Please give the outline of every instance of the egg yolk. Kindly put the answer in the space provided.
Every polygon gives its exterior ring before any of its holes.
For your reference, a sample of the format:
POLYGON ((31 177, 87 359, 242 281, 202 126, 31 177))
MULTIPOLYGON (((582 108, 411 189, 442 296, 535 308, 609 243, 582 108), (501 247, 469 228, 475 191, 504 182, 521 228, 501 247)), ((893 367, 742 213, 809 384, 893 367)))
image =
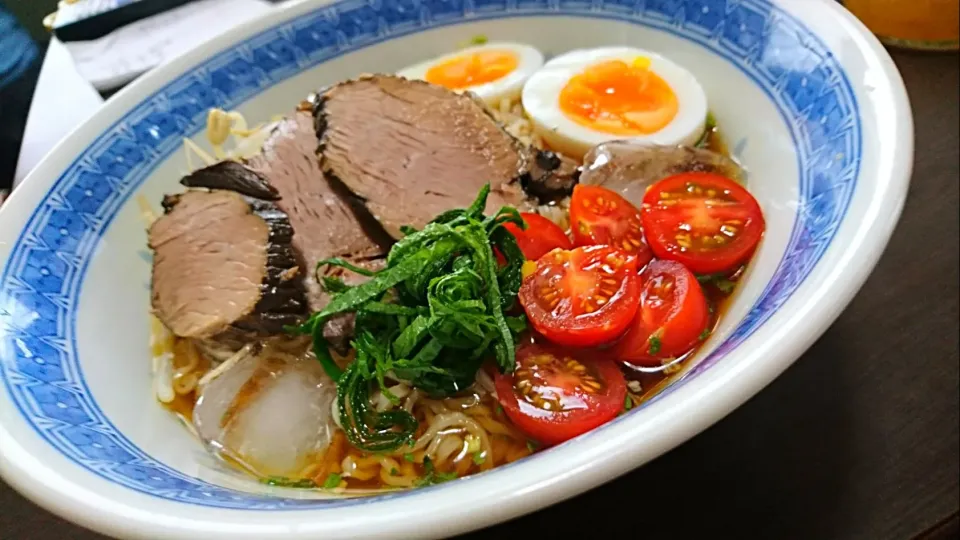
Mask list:
POLYGON ((678 113, 679 105, 676 95, 667 83, 649 68, 650 59, 640 57, 630 64, 621 60, 609 60, 590 66, 580 73, 570 78, 559 94, 560 109, 570 119, 593 130, 617 135, 634 136, 652 134, 662 129, 670 123, 678 113))
POLYGON ((484 50, 458 56, 432 66, 426 73, 425 80, 452 90, 463 89, 495 81, 507 75, 517 68, 519 61, 516 54, 510 51, 498 50, 484 50))

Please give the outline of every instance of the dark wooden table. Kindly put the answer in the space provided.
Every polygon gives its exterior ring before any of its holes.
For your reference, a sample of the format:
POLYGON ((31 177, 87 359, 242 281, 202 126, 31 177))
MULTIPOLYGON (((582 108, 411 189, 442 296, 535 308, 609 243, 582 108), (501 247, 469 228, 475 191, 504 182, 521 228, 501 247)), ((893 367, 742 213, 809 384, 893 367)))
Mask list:
MULTIPOLYGON (((909 200, 893 239, 875 272, 843 315, 791 369, 752 400, 707 431, 654 462, 584 495, 506 524, 465 536, 470 539, 518 536, 552 538, 712 538, 718 533, 735 533, 738 538, 825 540, 832 539, 865 539, 957 538, 960 503, 958 444, 960 297, 960 225, 960 134, 960 72, 957 55, 923 55, 897 52, 894 56, 908 86, 916 120, 916 161, 909 200)), ((95 540, 103 537, 80 529, 36 507, 0 483, 0 540, 95 540)))

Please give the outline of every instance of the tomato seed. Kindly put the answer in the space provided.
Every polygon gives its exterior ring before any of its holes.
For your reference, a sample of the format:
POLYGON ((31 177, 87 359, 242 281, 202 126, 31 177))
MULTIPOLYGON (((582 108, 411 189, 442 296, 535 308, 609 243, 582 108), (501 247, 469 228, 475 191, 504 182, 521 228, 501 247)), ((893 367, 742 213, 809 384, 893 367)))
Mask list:
POLYGON ((602 386, 596 381, 592 379, 588 379, 584 378, 582 381, 581 386, 595 393, 601 390, 602 386))
POLYGON ((624 258, 618 254, 611 254, 606 257, 606 262, 612 265, 617 268, 623 265, 624 262, 624 258))

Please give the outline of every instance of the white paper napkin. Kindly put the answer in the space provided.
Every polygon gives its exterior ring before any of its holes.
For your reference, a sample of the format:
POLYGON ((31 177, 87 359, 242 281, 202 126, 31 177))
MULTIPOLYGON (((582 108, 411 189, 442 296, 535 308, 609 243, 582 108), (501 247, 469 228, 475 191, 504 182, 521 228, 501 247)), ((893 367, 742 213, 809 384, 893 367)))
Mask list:
MULTIPOLYGON (((69 42, 65 44, 76 64, 78 72, 96 88, 101 91, 115 88, 127 83, 139 75, 238 25, 258 17, 276 7, 263 0, 201 0, 155 15, 120 28, 101 38, 89 41, 69 42)), ((74 12, 67 12, 68 20, 78 17, 74 12)), ((123 0, 108 0, 108 3, 131 3, 123 0)), ((68 7, 77 6, 88 0, 82 0, 68 7)), ((59 25, 62 13, 58 11, 57 20, 59 25)))
MULTIPOLYGON (((104 101, 96 90, 116 87, 208 40, 242 23, 274 9, 281 9, 297 4, 301 0, 292 0, 274 5, 264 0, 200 0, 131 24, 93 41, 63 43, 52 39, 43 64, 28 118, 14 180, 14 187, 33 169, 55 144, 98 110, 104 101)), ((71 4, 61 3, 56 24, 61 25, 103 10, 141 0, 80 0, 71 4)))

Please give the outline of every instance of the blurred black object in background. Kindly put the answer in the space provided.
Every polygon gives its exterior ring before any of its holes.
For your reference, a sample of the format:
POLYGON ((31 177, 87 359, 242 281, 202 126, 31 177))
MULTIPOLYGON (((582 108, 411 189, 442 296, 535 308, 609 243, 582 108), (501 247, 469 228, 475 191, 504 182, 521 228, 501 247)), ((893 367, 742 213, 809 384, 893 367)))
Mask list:
POLYGON ((98 39, 126 25, 189 3, 196 0, 152 0, 129 3, 54 29, 53 33, 61 42, 82 41, 98 39))

